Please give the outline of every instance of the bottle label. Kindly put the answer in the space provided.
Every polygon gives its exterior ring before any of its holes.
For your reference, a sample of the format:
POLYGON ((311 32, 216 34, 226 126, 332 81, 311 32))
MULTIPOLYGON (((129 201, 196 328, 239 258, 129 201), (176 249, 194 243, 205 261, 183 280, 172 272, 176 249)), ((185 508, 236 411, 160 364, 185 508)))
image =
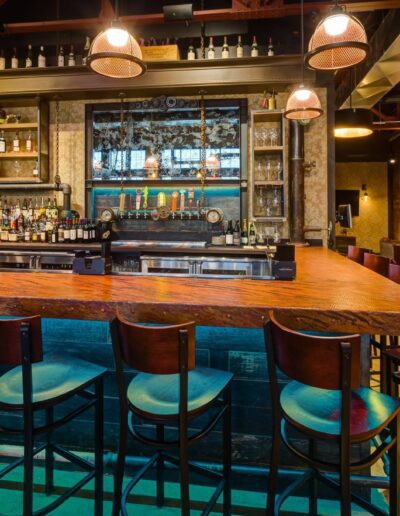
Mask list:
POLYGON ((210 59, 214 59, 215 57, 215 53, 214 49, 209 49, 208 52, 207 56, 209 60, 210 59))
POLYGON ((77 237, 77 232, 75 228, 72 228, 70 231, 70 240, 72 241, 76 241, 77 237))
POLYGON ((0 69, 3 70, 5 69, 5 59, 4 57, 0 57, 0 69))
POLYGON ((69 57, 68 60, 68 66, 75 66, 76 62, 74 57, 69 57))
POLYGON ((28 68, 32 67, 32 60, 30 58, 26 58, 26 65, 25 63, 26 68, 28 68))
POLYGON ((64 55, 59 55, 58 58, 58 66, 61 67, 65 66, 65 62, 64 55))
POLYGON ((89 239, 89 235, 88 230, 84 230, 83 233, 83 238, 84 240, 88 240, 89 239))
POLYGON ((32 151, 32 140, 28 139, 27 141, 26 139, 26 151, 28 152, 32 151))
POLYGON ((227 59, 225 58, 229 58, 229 49, 223 49, 222 52, 222 58, 227 59))
POLYGON ((78 227, 77 232, 77 237, 78 239, 82 239, 83 237, 83 229, 80 227, 78 227))
POLYGON ((243 56, 243 47, 239 46, 241 47, 237 47, 237 56, 238 58, 242 58, 243 56))
POLYGON ((15 69, 18 68, 18 59, 16 58, 12 58, 11 61, 11 68, 15 69))
POLYGON ((6 152, 6 144, 5 140, 0 140, 0 152, 2 153, 6 152))
POLYGON ((46 57, 41 55, 39 55, 38 58, 38 67, 46 67, 46 57))
POLYGON ((56 243, 57 241, 57 237, 56 233, 52 233, 51 240, 52 243, 56 243))
POLYGON ((190 60, 195 60, 195 53, 193 51, 189 51, 187 55, 187 59, 190 60))
POLYGON ((13 140, 13 151, 15 152, 19 152, 20 148, 19 144, 19 140, 18 139, 14 139, 16 140, 13 140))
POLYGON ((226 234, 226 245, 233 245, 233 235, 231 234, 226 234))
POLYGON ((252 48, 251 53, 251 57, 258 57, 259 53, 257 48, 252 48))

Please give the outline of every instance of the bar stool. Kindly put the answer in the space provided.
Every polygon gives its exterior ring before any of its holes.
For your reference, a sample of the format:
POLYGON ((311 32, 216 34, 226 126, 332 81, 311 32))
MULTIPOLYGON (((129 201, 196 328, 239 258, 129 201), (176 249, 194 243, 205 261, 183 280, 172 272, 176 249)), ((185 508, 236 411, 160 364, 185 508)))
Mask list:
POLYGON ((150 323, 164 323, 156 325, 146 325, 150 320, 140 323, 131 323, 118 313, 111 325, 111 331, 120 401, 120 430, 119 447, 114 486, 113 516, 127 515, 126 504, 130 491, 154 464, 157 469, 157 504, 160 508, 164 502, 163 462, 169 462, 180 468, 181 515, 186 516, 190 515, 189 480, 189 466, 196 472, 219 480, 217 488, 201 514, 209 514, 222 491, 224 496, 224 516, 230 515, 231 427, 231 401, 230 386, 233 374, 219 370, 195 366, 195 323, 174 320, 180 324, 171 325, 166 321, 153 316, 150 323), (188 459, 188 447, 205 437, 222 418, 223 424, 223 474, 192 464, 188 459), (122 494, 122 486, 127 445, 128 430, 135 439, 158 450, 131 480, 122 494), (217 409, 210 422, 201 430, 189 437, 188 422, 206 413, 213 407, 217 409), (155 439, 141 433, 135 424, 134 415, 148 425, 153 425, 156 433, 155 439), (179 434, 177 441, 167 440, 164 436, 164 426, 177 425, 179 434), (123 368, 123 364, 140 371, 126 387, 123 368), (179 449, 179 459, 165 452, 172 449, 179 449))
POLYGON ((332 336, 318 336, 291 330, 279 323, 271 311, 264 327, 273 412, 273 437, 267 506, 267 515, 278 514, 283 501, 297 488, 310 480, 309 513, 317 514, 316 480, 320 480, 332 487, 341 489, 341 516, 351 515, 351 500, 366 510, 375 514, 383 513, 369 502, 351 492, 350 473, 374 464, 384 453, 389 452, 390 466, 390 515, 397 516, 400 503, 400 466, 397 461, 400 454, 400 400, 360 385, 360 335, 332 336), (277 489, 280 441, 299 458, 311 467, 301 478, 293 483, 275 500, 277 489), (360 460, 352 460, 350 456, 350 446, 356 443, 368 442, 376 436, 380 436, 380 442, 375 451, 360 460), (322 440, 337 444, 340 459, 336 462, 316 457, 316 440, 322 440), (287 427, 298 430, 309 442, 308 452, 299 449, 295 441, 288 437, 287 427), (278 389, 277 368, 292 380, 283 387, 280 395, 278 389), (340 478, 339 484, 320 471, 322 469, 338 473, 340 478))
POLYGON ((351 245, 348 246, 347 257, 350 259, 360 264, 363 264, 364 256, 365 253, 369 253, 372 251, 369 249, 363 248, 351 245))
POLYGON ((0 479, 17 466, 23 465, 24 471, 23 516, 44 515, 54 510, 91 480, 95 479, 95 516, 102 515, 103 487, 103 400, 102 379, 105 369, 81 360, 43 360, 41 333, 41 318, 37 316, 7 320, 0 320, 0 364, 4 366, 15 366, 0 377, 0 411, 5 412, 21 411, 23 416, 23 428, 13 428, 0 424, 0 433, 14 435, 19 434, 23 435, 24 453, 22 458, 13 461, 0 471, 0 479), (55 500, 39 510, 33 512, 33 462, 34 456, 45 449, 45 482, 46 494, 53 492, 54 452, 88 472, 81 480, 67 490, 55 500), (75 418, 91 407, 95 407, 95 458, 94 465, 53 442, 51 435, 52 431, 75 418), (79 406, 56 420, 54 418, 54 408, 76 395, 80 396, 85 400, 79 406), (35 412, 45 410, 46 419, 44 424, 36 425, 34 421, 35 412), (34 438, 41 434, 45 434, 46 443, 34 448, 34 438), (93 386, 94 392, 88 391, 93 386))
POLYGON ((387 277, 388 275, 390 260, 389 258, 371 253, 364 253, 364 263, 363 261, 364 266, 373 271, 377 273, 387 277))
POLYGON ((389 264, 388 277, 388 278, 393 281, 400 284, 400 265, 399 265, 391 263, 389 264))

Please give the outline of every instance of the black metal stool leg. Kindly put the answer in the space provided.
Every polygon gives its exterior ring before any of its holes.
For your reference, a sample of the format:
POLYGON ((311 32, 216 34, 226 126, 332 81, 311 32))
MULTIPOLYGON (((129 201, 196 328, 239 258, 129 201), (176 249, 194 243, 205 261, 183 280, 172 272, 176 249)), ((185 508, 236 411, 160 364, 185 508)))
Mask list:
POLYGON ((114 476, 114 488, 113 507, 112 516, 119 516, 121 509, 121 505, 122 487, 124 474, 125 460, 126 455, 127 451, 127 442, 128 426, 127 415, 125 414, 120 423, 119 444, 117 460, 114 476))
POLYGON ((267 516, 273 516, 275 512, 275 499, 277 491, 279 461, 281 438, 279 427, 280 423, 279 417, 275 416, 272 440, 272 444, 270 465, 270 469, 268 485, 267 502, 267 516))
MULTIPOLYGON (((316 476, 312 475, 309 481, 309 514, 313 516, 318 515, 318 501, 317 492, 318 482, 316 476)), ((309 443, 309 454, 311 458, 315 458, 315 454, 316 444, 314 440, 310 438, 309 443)))
POLYGON ((390 516, 398 516, 400 504, 400 467, 399 463, 400 451, 400 418, 398 415, 390 425, 392 433, 392 438, 395 437, 396 441, 389 451, 390 467, 390 482, 389 493, 390 505, 389 512, 390 516))
POLYGON ((350 475, 349 460, 343 460, 343 457, 341 457, 340 474, 341 500, 340 502, 341 506, 341 516, 351 516, 351 492, 350 475))
POLYGON ((95 382, 95 394, 96 398, 95 411, 95 494, 94 492, 95 499, 94 516, 101 516, 103 513, 103 450, 104 446, 103 437, 103 379, 101 378, 95 382))
MULTIPOLYGON (((45 492, 47 496, 53 492, 54 488, 54 454, 51 448, 51 443, 52 431, 48 431, 46 435, 46 444, 47 444, 45 452, 45 492)), ((49 406, 46 410, 46 425, 52 425, 54 420, 54 408, 49 406)))
POLYGON ((380 335, 379 340, 381 345, 380 356, 380 388, 381 392, 386 393, 387 381, 386 375, 387 371, 386 364, 387 358, 384 352, 387 346, 387 343, 388 337, 384 335, 380 335))
POLYGON ((182 516, 189 516, 190 514, 189 480, 189 467, 187 429, 187 425, 180 425, 179 431, 180 451, 179 463, 180 477, 181 508, 181 512, 182 516))
POLYGON ((232 459, 231 430, 231 387, 229 384, 224 393, 224 400, 226 407, 223 417, 223 452, 224 484, 224 499, 223 512, 224 516, 229 516, 231 513, 231 465, 232 459))
MULTIPOLYGON (((157 505, 160 509, 164 504, 164 460, 162 454, 161 450, 159 451, 160 455, 157 461, 157 505)), ((161 442, 164 441, 164 426, 161 424, 156 426, 156 431, 157 441, 161 442)))
POLYGON ((23 505, 23 516, 31 516, 33 512, 33 449, 34 445, 33 436, 33 413, 28 414, 27 409, 24 412, 24 482, 23 505))

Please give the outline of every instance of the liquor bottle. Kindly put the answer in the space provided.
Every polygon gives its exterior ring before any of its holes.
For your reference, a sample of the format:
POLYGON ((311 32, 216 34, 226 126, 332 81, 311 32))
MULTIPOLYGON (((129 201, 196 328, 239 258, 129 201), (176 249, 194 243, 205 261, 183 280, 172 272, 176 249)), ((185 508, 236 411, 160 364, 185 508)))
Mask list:
POLYGON ((40 242, 45 243, 47 240, 47 233, 46 229, 45 224, 40 224, 40 229, 39 238, 40 242))
POLYGON ((32 172, 33 177, 37 178, 39 175, 39 164, 37 159, 35 162, 35 165, 32 172))
POLYGON ((43 68, 46 67, 46 57, 44 53, 44 47, 42 46, 40 46, 40 50, 38 56, 38 66, 39 68, 43 68))
POLYGON ((5 153, 6 151, 6 143, 4 130, 2 130, 0 134, 0 153, 5 153))
POLYGON ((67 218, 65 223, 64 230, 64 241, 65 243, 69 243, 70 241, 70 220, 68 219, 67 218))
POLYGON ((26 198, 24 198, 21 210, 21 214, 24 220, 25 219, 26 219, 28 215, 28 203, 26 198))
POLYGON ((0 52, 0 70, 4 70, 6 66, 6 62, 5 58, 4 49, 1 49, 0 52))
POLYGON ((238 246, 240 246, 241 242, 241 235, 240 231, 239 220, 236 220, 235 225, 233 232, 233 245, 238 246))
POLYGON ((215 57, 215 50, 213 42, 213 37, 210 37, 209 40, 209 44, 208 48, 207 57, 209 59, 214 59, 215 57))
POLYGON ((13 144, 12 146, 13 152, 19 152, 20 150, 20 144, 19 133, 17 130, 13 139, 13 144))
POLYGON ((276 96, 274 91, 273 91, 269 94, 268 101, 268 109, 271 110, 276 110, 276 96))
POLYGON ((238 58, 242 58, 243 56, 243 46, 241 38, 241 35, 238 35, 238 40, 236 50, 236 57, 238 58))
POLYGON ((78 223, 77 228, 77 242, 81 243, 83 240, 83 228, 82 221, 81 219, 78 223))
POLYGON ((11 60, 11 67, 12 69, 16 69, 20 66, 19 65, 17 54, 17 51, 15 47, 14 46, 11 60))
POLYGON ((247 223, 247 219, 243 219, 242 226, 241 236, 240 241, 243 246, 248 244, 248 232, 247 223))
POLYGON ((195 60, 196 58, 195 48, 194 47, 192 41, 191 41, 189 46, 188 49, 187 56, 187 60, 195 60))
POLYGON ((84 65, 86 65, 89 52, 90 48, 90 37, 86 36, 85 45, 84 44, 82 63, 84 65))
POLYGON ((8 240, 11 242, 18 242, 18 232, 16 226, 16 221, 15 219, 11 221, 11 228, 9 232, 8 233, 8 240))
POLYGON ((267 54, 269 56, 274 56, 274 46, 272 41, 272 37, 270 37, 269 40, 267 54))
POLYGON ((85 219, 83 227, 83 242, 88 243, 89 239, 89 230, 87 222, 87 219, 85 219))
POLYGON ((77 228, 75 224, 76 223, 74 223, 70 225, 70 242, 72 243, 76 243, 77 239, 77 228))
POLYGON ((229 58, 230 57, 230 53, 229 48, 227 41, 227 36, 224 36, 224 42, 222 48, 222 53, 221 55, 223 59, 229 58))
POLYGON ((225 239, 226 240, 225 242, 227 246, 229 246, 233 245, 233 229, 232 220, 229 220, 226 232, 225 239))
POLYGON ((37 220, 39 216, 39 210, 38 199, 36 196, 35 202, 35 206, 33 210, 33 220, 37 220))
POLYGON ((57 228, 57 239, 59 243, 64 243, 64 225, 62 221, 61 221, 57 228))
POLYGON ((30 130, 29 129, 28 135, 25 142, 25 146, 26 152, 31 152, 33 149, 32 138, 32 134, 30 130))
POLYGON ((90 232, 90 239, 93 243, 94 242, 97 240, 97 228, 96 224, 94 220, 91 221, 90 232))
POLYGON ((27 218, 28 216, 29 221, 31 221, 33 220, 34 208, 33 210, 32 198, 29 199, 28 209, 28 213, 27 218))
POLYGON ((254 224, 253 222, 250 222, 249 227, 249 244, 252 245, 256 245, 256 233, 255 229, 254 224))
POLYGON ((52 212, 53 208, 51 203, 51 199, 49 197, 48 199, 47 206, 45 210, 45 215, 46 219, 50 219, 51 217, 52 212))
POLYGON ((29 223, 25 226, 24 235, 24 241, 26 242, 30 242, 31 240, 31 236, 32 232, 30 224, 29 223))
POLYGON ((51 233, 51 237, 50 242, 54 244, 55 243, 57 243, 58 239, 58 223, 56 220, 54 226, 53 224, 53 229, 51 233))
POLYGON ((33 59, 32 46, 30 43, 28 46, 28 50, 27 55, 25 61, 25 67, 27 68, 31 68, 33 65, 33 59))
POLYGON ((57 59, 57 65, 60 67, 64 67, 65 65, 65 58, 64 49, 62 45, 61 45, 59 49, 59 51, 57 59))
POLYGON ((74 50, 74 46, 72 44, 70 47, 70 51, 68 55, 68 66, 75 66, 76 64, 76 62, 74 50))
POLYGON ((258 57, 259 53, 258 45, 257 43, 256 36, 253 36, 253 42, 251 48, 251 57, 258 57))

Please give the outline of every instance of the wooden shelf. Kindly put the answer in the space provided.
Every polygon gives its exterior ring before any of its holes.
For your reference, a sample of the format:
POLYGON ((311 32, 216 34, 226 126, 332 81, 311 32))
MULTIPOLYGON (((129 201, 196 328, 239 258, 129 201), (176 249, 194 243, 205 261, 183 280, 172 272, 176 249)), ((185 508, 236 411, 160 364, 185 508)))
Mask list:
POLYGON ((0 124, 0 130, 6 130, 4 131, 11 130, 30 130, 34 129, 35 131, 38 127, 38 124, 34 122, 22 122, 20 123, 6 123, 0 124))
POLYGON ((283 151, 283 146, 272 146, 268 147, 254 147, 254 152, 264 153, 273 152, 278 152, 283 151))
POLYGON ((256 221, 263 222, 284 222, 288 219, 285 217, 272 216, 268 217, 261 217, 255 216, 252 218, 256 221))
POLYGON ((17 159, 15 160, 22 159, 37 159, 38 157, 38 153, 36 152, 7 152, 3 153, 0 153, 0 159, 17 159))
POLYGON ((268 180, 270 181, 264 180, 266 181, 254 181, 254 185, 257 186, 282 186, 284 185, 284 181, 283 180, 279 180, 273 181, 275 180, 268 180))
POLYGON ((27 183, 39 183, 43 182, 38 178, 32 177, 0 177, 0 183, 8 183, 12 184, 27 183))

